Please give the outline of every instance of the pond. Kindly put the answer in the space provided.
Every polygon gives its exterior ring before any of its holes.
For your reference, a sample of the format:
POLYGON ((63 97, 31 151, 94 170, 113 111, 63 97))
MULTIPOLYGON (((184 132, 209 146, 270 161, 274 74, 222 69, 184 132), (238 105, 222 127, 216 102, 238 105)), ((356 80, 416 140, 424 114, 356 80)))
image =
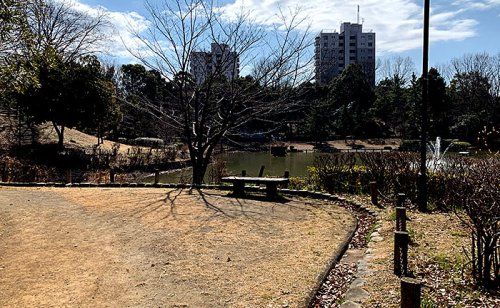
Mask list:
MULTIPOLYGON (((242 170, 246 170, 248 176, 257 176, 262 165, 265 167, 264 172, 264 176, 283 176, 285 171, 289 171, 291 177, 305 177, 307 174, 307 167, 313 165, 315 157, 322 155, 319 153, 305 153, 301 152, 295 153, 290 153, 285 157, 274 157, 268 152, 238 152, 236 153, 225 153, 218 156, 218 158, 224 160, 226 164, 227 171, 229 175, 240 175, 242 170)), ((189 181, 191 177, 191 169, 186 169, 160 175, 160 181, 166 183, 176 183, 189 181)), ((205 182, 209 182, 210 166, 205 178, 205 182)))

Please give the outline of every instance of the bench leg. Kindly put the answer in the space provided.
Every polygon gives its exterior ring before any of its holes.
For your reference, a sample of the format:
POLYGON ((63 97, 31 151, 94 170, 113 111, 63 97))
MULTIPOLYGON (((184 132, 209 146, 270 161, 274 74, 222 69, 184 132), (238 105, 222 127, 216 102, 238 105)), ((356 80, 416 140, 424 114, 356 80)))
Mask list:
POLYGON ((233 185, 233 191, 234 195, 239 196, 245 195, 244 194, 244 183, 242 182, 234 182, 233 185))
POLYGON ((271 183, 267 183, 266 186, 266 194, 267 198, 272 199, 276 199, 278 195, 277 192, 277 184, 271 183))

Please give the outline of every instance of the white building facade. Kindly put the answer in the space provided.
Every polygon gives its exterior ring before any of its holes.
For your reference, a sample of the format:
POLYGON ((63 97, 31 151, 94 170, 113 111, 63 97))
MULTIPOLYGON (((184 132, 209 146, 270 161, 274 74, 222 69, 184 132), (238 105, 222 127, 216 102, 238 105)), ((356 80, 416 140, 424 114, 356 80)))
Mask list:
POLYGON ((190 72, 198 85, 206 81, 207 78, 212 77, 219 77, 224 76, 228 81, 239 77, 239 57, 237 53, 230 50, 229 46, 225 44, 211 43, 211 52, 192 52, 190 56, 190 72))
POLYGON ((349 64, 354 63, 359 64, 372 85, 375 85, 375 33, 371 32, 362 32, 362 24, 348 23, 342 23, 339 33, 335 31, 322 31, 315 39, 315 79, 318 84, 323 85, 327 84, 334 78, 340 74, 349 64))

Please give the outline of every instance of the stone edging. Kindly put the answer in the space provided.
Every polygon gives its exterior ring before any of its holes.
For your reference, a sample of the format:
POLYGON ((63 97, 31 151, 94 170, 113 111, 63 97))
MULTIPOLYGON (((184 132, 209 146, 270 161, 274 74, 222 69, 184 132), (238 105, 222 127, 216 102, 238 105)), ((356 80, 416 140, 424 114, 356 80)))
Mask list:
MULTIPOLYGON (((232 186, 226 185, 220 185, 204 184, 200 185, 163 183, 156 184, 150 183, 73 183, 69 184, 49 182, 50 183, 30 183, 8 182, 0 182, 0 186, 13 187, 54 187, 97 188, 167 188, 188 189, 192 188, 199 189, 211 189, 225 191, 232 190, 232 186)), ((368 245, 379 237, 380 223, 377 212, 358 202, 352 201, 339 196, 321 192, 304 190, 282 189, 277 189, 280 193, 293 196, 307 197, 313 199, 342 202, 352 205, 354 212, 364 212, 376 217, 376 232, 372 233, 368 245)), ((359 221, 357 217, 354 226, 354 227, 344 239, 341 246, 337 249, 328 263, 323 273, 318 276, 314 287, 308 296, 305 301, 305 306, 311 307, 314 304, 315 296, 323 283, 327 278, 329 273, 342 258, 347 250, 358 228, 359 221)), ((353 293, 357 288, 361 288, 365 281, 359 277, 351 283, 346 295, 346 300, 341 307, 360 307, 356 298, 349 298, 349 293, 353 293)), ((362 260, 358 261, 358 272, 362 276, 366 270, 362 262, 366 262, 367 255, 370 253, 370 247, 365 253, 362 260)), ((257 186, 249 186, 244 189, 251 191, 265 191, 265 188, 261 188, 257 186)), ((368 294, 366 290, 361 290, 368 294)))

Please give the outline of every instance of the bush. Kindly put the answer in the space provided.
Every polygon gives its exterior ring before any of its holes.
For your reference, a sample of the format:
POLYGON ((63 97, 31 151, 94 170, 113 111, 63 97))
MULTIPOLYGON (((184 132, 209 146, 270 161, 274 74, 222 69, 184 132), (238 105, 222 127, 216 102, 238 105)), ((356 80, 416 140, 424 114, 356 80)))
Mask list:
POLYGON ((464 158, 455 160, 454 165, 447 169, 445 176, 448 180, 444 202, 449 208, 454 210, 462 221, 470 229, 471 243, 469 254, 472 266, 472 276, 476 285, 489 289, 498 289, 500 285, 499 241, 500 233, 499 227, 500 205, 500 161, 498 157, 484 159, 464 158))
POLYGON ((139 137, 141 138, 136 138, 131 141, 131 144, 137 146, 149 147, 156 148, 163 148, 164 146, 164 141, 161 139, 157 138, 139 137))
POLYGON ((420 141, 418 140, 403 140, 399 148, 400 151, 413 152, 418 152, 420 149, 420 141))
POLYGON ((208 179, 209 183, 221 184, 222 178, 228 175, 226 163, 226 161, 217 157, 215 157, 212 162, 211 166, 209 167, 208 174, 208 179))
POLYGON ((34 164, 30 162, 11 157, 3 154, 0 158, 1 163, 0 166, 0 180, 4 182, 39 182, 60 181, 64 178, 61 172, 60 172, 55 168, 42 165, 34 164))
POLYGON ((450 151, 457 152, 463 152, 468 151, 471 146, 472 145, 468 142, 458 141, 457 142, 453 142, 450 148, 450 151))

